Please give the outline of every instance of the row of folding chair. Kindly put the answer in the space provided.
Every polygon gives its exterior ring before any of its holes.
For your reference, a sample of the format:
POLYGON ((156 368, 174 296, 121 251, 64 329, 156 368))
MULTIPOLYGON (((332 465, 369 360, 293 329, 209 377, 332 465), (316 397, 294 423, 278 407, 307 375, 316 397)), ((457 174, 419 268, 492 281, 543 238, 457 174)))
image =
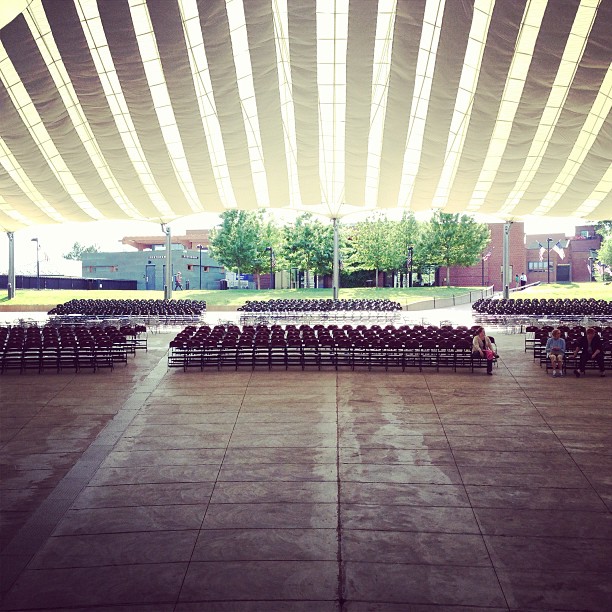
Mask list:
POLYGON ((0 372, 36 370, 40 373, 51 370, 59 372, 65 369, 72 369, 76 372, 82 369, 90 369, 94 371, 103 368, 113 369, 115 364, 122 363, 127 364, 127 355, 131 350, 124 336, 117 329, 92 329, 76 327, 60 328, 46 326, 40 328, 34 327, 24 328, 0 328, 0 372))
POLYGON ((242 306, 237 309, 240 311, 251 312, 263 311, 270 312, 282 312, 295 311, 299 312, 316 311, 386 311, 401 310, 402 308, 399 302, 392 301, 387 298, 373 299, 299 299, 291 299, 249 300, 242 306))
MULTIPOLYGON (((532 350, 543 341, 545 345, 547 339, 555 328, 551 325, 546 325, 540 326, 530 325, 525 328, 525 341, 524 339, 525 352, 532 350)), ((566 338, 578 337, 582 336, 586 331, 587 327, 583 325, 575 325, 571 326, 561 324, 555 327, 561 331, 562 337, 566 338)), ((601 336, 603 340, 612 341, 612 326, 591 325, 601 336)))
POLYGON ((600 316, 612 316, 612 301, 600 299, 587 298, 525 299, 483 298, 476 301, 472 306, 475 312, 494 315, 504 315, 523 314, 543 316, 555 315, 564 316, 578 315, 583 316, 595 315, 600 316))
MULTIPOLYGON (((563 365, 563 369, 573 369, 577 368, 580 362, 580 352, 574 358, 573 353, 578 343, 578 338, 574 337, 566 338, 566 348, 565 357, 563 365)), ((540 367, 545 366, 546 370, 552 368, 552 364, 546 354, 545 348, 546 340, 544 340, 534 348, 534 360, 539 362, 540 367)), ((604 365, 605 369, 612 369, 612 339, 608 340, 603 340, 604 365)), ((585 369, 598 369, 597 361, 590 360, 585 363, 585 369)))
POLYGON ((200 315, 206 311, 206 301, 183 299, 174 300, 132 299, 75 299, 59 305, 49 311, 48 315, 96 315, 109 316, 142 315, 200 315))
POLYGON ((360 322, 367 323, 398 323, 402 317, 402 311, 286 311, 264 311, 242 312, 239 320, 241 325, 272 324, 298 324, 303 322, 311 324, 320 323, 356 323, 360 322))
POLYGON ((471 330, 455 329, 461 336, 445 337, 440 329, 438 337, 418 336, 411 337, 406 330, 358 327, 362 329, 326 328, 320 325, 316 330, 304 325, 299 328, 278 328, 240 329, 232 326, 200 329, 186 328, 169 343, 168 366, 184 369, 214 367, 218 369, 229 366, 237 369, 242 366, 248 366, 254 369, 260 366, 268 368, 298 366, 304 369, 310 366, 320 368, 324 366, 357 368, 362 366, 370 369, 377 367, 406 369, 416 367, 421 371, 426 368, 469 368, 486 367, 486 361, 472 356, 471 330))
POLYGON ((136 324, 132 325, 128 324, 129 325, 122 325, 119 329, 120 333, 125 336, 129 352, 133 354, 138 350, 148 351, 148 344, 147 329, 145 325, 136 324))

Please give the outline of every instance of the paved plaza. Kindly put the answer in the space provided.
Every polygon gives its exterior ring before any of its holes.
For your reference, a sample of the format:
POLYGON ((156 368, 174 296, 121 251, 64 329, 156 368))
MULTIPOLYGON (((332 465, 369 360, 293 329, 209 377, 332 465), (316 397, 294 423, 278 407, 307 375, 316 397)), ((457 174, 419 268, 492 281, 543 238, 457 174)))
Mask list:
POLYGON ((0 377, 2 566, 2 610, 20 610, 340 612, 454 610, 612 610, 612 377, 600 378, 594 372, 583 378, 552 379, 524 350, 524 336, 495 334, 501 357, 493 376, 466 371, 266 370, 181 371, 167 368, 167 350, 174 333, 149 334, 149 350, 130 357, 128 365, 93 373, 5 374, 0 377))

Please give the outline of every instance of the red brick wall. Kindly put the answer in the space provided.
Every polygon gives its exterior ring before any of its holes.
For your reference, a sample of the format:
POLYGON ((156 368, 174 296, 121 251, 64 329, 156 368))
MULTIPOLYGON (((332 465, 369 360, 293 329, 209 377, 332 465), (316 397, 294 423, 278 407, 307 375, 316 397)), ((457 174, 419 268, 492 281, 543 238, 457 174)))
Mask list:
MULTIPOLYGON (((594 234, 594 226, 576 226, 575 237, 568 237, 563 234, 540 234, 525 236, 523 222, 516 222, 511 225, 509 237, 509 253, 512 277, 509 287, 516 287, 515 275, 526 272, 529 284, 537 281, 547 282, 548 276, 545 264, 541 270, 528 270, 528 262, 539 262, 539 241, 545 248, 549 245, 547 239, 551 238, 550 261, 552 265, 550 269, 550 282, 557 282, 557 266, 562 265, 570 265, 569 282, 589 282, 589 276, 587 265, 591 250, 600 249, 601 237, 594 234), (564 250, 565 256, 563 260, 552 248, 559 239, 564 246, 569 241, 568 245, 564 250), (581 230, 589 231, 589 237, 585 238, 580 235, 581 230)), ((493 285, 496 291, 503 291, 501 272, 503 253, 503 223, 488 224, 491 232, 491 242, 484 252, 492 251, 491 257, 484 264, 484 286, 493 285)), ((452 267, 450 271, 450 284, 456 286, 480 286, 482 282, 483 268, 481 262, 474 266, 466 268, 452 267)), ((439 284, 444 286, 446 277, 446 268, 442 267, 439 272, 439 284)), ((545 251, 542 261, 547 262, 548 255, 545 251)))
MULTIPOLYGON (((594 226, 582 226, 576 228, 576 237, 567 237, 562 234, 541 234, 526 236, 526 247, 534 246, 527 249, 527 261, 539 262, 539 247, 535 244, 538 240, 545 248, 549 247, 547 239, 551 238, 550 262, 552 265, 550 269, 550 282, 557 282, 558 266, 570 265, 569 278, 570 282, 588 282, 590 279, 587 266, 591 250, 598 250, 601 244, 601 237, 594 234, 594 226), (561 259, 558 253, 551 248, 560 240, 563 245, 568 243, 564 250, 565 257, 561 259), (589 232, 589 238, 583 238, 579 233, 583 228, 589 232)), ((548 278, 546 267, 542 270, 528 272, 528 282, 547 282, 548 278)), ((544 251, 543 261, 547 262, 548 254, 544 251)))
MULTIPOLYGON (((493 285, 496 291, 502 291, 503 232, 504 228, 504 223, 488 224, 491 234, 491 240, 488 246, 484 249, 483 255, 491 251, 491 255, 484 263, 484 286, 493 285)), ((524 225, 522 222, 513 222, 510 228, 509 239, 509 254, 512 278, 509 286, 512 288, 516 286, 514 279, 515 275, 519 275, 526 270, 526 259, 524 225)), ((483 278, 483 263, 479 261, 477 265, 469 267, 451 267, 450 272, 450 284, 456 286, 481 286, 483 278)), ((442 267, 440 271, 440 284, 445 284, 446 268, 442 267)))

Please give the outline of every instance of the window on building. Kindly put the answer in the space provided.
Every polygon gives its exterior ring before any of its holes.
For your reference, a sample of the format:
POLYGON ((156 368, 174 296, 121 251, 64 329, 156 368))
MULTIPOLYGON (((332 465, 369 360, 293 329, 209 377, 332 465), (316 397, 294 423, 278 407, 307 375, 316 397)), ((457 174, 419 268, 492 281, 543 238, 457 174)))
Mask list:
POLYGON ((188 271, 192 271, 194 266, 192 265, 194 264, 189 264, 188 263, 187 268, 188 271))
POLYGON ((580 235, 584 238, 589 238, 590 236, 589 231, 587 230, 581 230, 580 235))
MULTIPOLYGON (((547 261, 529 261, 528 264, 528 270, 533 272, 544 271, 547 269, 547 261)), ((550 262, 550 268, 553 269, 553 262, 550 262)))

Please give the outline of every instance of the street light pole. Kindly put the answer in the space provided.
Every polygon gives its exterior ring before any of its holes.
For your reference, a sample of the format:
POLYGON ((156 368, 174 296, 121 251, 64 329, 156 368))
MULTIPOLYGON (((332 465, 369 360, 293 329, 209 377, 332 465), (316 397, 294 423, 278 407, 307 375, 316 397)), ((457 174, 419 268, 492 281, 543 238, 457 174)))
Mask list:
POLYGON ((40 290, 40 275, 39 254, 39 240, 38 238, 34 238, 30 240, 37 243, 36 244, 36 264, 37 286, 37 290, 40 290))
POLYGON ((199 289, 202 290, 202 253, 203 245, 198 243, 197 247, 199 250, 199 289))
POLYGON ((408 282, 409 288, 413 288, 413 246, 409 244, 408 248, 409 254, 409 273, 408 282))
POLYGON ((550 244, 552 240, 552 238, 547 238, 547 282, 549 285, 550 281, 550 244))
POLYGON ((484 283, 485 267, 485 261, 484 256, 481 255, 481 286, 485 287, 484 286, 485 282, 484 283))
POLYGON ((588 266, 590 278, 589 277, 589 282, 592 282, 593 280, 593 268, 594 258, 591 256, 590 255, 588 259, 589 263, 589 266, 588 266))
POLYGON ((275 281, 273 269, 274 267, 274 254, 273 249, 270 245, 265 249, 270 255, 270 289, 275 289, 275 281))

